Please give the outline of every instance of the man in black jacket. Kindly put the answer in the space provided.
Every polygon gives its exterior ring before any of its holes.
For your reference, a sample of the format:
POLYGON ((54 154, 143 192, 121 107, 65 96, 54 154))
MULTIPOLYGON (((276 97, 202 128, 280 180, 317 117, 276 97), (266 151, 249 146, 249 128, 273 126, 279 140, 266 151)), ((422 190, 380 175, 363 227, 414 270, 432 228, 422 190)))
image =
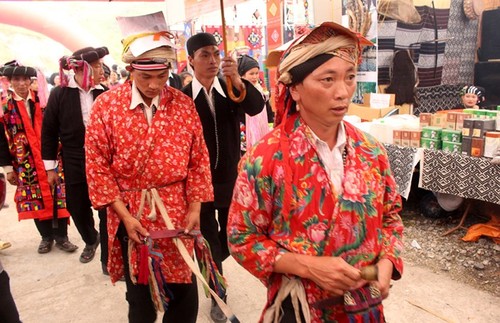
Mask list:
MULTIPOLYGON (((202 203, 200 218, 200 227, 203 235, 210 245, 212 256, 222 274, 222 263, 229 255, 226 228, 228 211, 237 174, 237 167, 240 157, 240 140, 239 121, 246 113, 253 116, 262 111, 264 104, 264 99, 260 92, 250 83, 239 76, 236 61, 227 56, 221 60, 220 54, 217 43, 213 35, 208 33, 198 33, 187 40, 188 61, 194 71, 193 81, 182 89, 184 93, 193 98, 198 113, 202 122, 204 137, 209 153, 215 198, 214 202, 202 203), (218 76, 220 66, 223 75, 231 78, 235 95, 246 88, 246 97, 241 103, 237 103, 229 98, 227 86, 225 80, 218 76)), ((215 322, 226 321, 225 315, 212 299, 211 317, 215 322)))
MULTIPOLYGON (((60 145, 65 172, 67 207, 80 234, 86 245, 80 257, 80 262, 87 263, 93 259, 97 248, 101 240, 98 232, 95 228, 95 223, 89 197, 85 171, 85 161, 84 146, 85 128, 95 98, 107 89, 100 84, 104 76, 102 58, 109 53, 106 47, 95 48, 87 47, 77 51, 70 57, 64 57, 60 59, 60 69, 65 70, 74 70, 74 76, 64 77, 61 81, 61 85, 53 89, 49 97, 44 116, 42 127, 42 156, 47 172, 49 184, 52 186, 57 180, 57 175, 54 170, 57 153, 60 145)), ((101 225, 102 240, 107 241, 105 210, 101 210, 99 214, 101 225)), ((102 246, 101 253, 102 268, 104 273, 107 261, 107 242, 106 247, 102 246)))

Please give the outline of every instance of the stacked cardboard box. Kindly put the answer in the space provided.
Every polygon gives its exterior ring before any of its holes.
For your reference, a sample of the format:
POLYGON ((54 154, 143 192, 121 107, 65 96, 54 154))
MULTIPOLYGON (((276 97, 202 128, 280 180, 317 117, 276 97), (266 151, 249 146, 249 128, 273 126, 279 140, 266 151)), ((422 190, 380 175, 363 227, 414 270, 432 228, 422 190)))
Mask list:
POLYGON ((395 106, 395 94, 377 94, 377 96, 386 96, 387 100, 387 106, 373 106, 369 103, 372 101, 372 93, 365 93, 363 96, 363 104, 358 104, 352 103, 349 105, 348 114, 351 115, 355 115, 359 116, 362 120, 369 121, 383 117, 394 109, 399 109, 398 114, 410 114, 409 106, 395 106))

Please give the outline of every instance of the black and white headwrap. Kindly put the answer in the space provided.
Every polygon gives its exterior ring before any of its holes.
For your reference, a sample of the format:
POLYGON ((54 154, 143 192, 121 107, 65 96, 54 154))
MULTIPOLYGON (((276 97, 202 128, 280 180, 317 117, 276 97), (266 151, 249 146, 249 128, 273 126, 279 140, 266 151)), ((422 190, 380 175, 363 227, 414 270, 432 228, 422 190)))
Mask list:
POLYGON ((471 85, 467 85, 463 87, 460 93, 460 97, 462 97, 466 94, 468 93, 477 95, 478 99, 477 103, 480 103, 484 101, 485 99, 485 92, 484 88, 477 86, 471 85))

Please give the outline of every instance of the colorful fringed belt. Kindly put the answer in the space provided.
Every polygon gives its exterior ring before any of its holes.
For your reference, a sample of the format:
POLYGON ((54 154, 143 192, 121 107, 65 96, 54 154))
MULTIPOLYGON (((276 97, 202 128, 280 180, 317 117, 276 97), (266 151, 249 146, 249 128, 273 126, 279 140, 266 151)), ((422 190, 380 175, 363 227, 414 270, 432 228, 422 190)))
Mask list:
MULTIPOLYGON (((166 287, 166 281, 161 272, 160 264, 163 258, 161 251, 154 248, 153 240, 158 239, 171 238, 177 247, 183 259, 203 286, 207 297, 211 294, 230 322, 239 323, 239 321, 226 303, 221 299, 225 294, 225 290, 226 286, 224 277, 220 274, 212 258, 208 242, 203 237, 199 230, 193 230, 187 234, 181 229, 176 229, 170 219, 157 190, 153 188, 149 190, 143 190, 141 196, 141 204, 139 210, 139 216, 141 215, 146 199, 152 204, 152 213, 147 217, 154 220, 156 217, 154 205, 158 208, 167 226, 166 230, 150 232, 150 236, 144 239, 144 244, 140 247, 139 258, 139 274, 137 280, 137 284, 142 284, 149 285, 154 305, 159 311, 163 311, 168 308, 168 303, 172 296, 170 292, 166 287), (194 262, 180 237, 193 238, 196 258, 202 270, 194 262), (209 286, 208 281, 214 282, 214 291, 209 286)), ((131 248, 130 241, 129 239, 129 249, 131 248)))

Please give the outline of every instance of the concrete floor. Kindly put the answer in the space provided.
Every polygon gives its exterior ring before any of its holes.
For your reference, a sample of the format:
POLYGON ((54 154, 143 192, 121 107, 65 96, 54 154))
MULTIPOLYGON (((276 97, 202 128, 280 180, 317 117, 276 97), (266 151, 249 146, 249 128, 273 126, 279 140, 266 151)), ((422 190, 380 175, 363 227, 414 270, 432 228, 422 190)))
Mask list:
MULTIPOLYGON (((74 253, 68 254, 54 248, 49 254, 41 255, 36 251, 40 238, 32 220, 18 222, 13 199, 14 187, 8 185, 7 203, 11 206, 0 210, 0 240, 12 242, 12 247, 0 251, 0 258, 11 279, 11 289, 23 322, 28 323, 94 323, 98 322, 117 323, 127 321, 127 304, 124 297, 125 284, 119 281, 114 287, 107 276, 102 275, 98 253, 91 263, 81 264, 78 259, 84 245, 74 225, 69 226, 69 239, 81 248, 74 253)), ((401 281, 394 282, 390 297, 384 302, 387 322, 458 322, 497 323, 500 317, 500 299, 484 292, 450 280, 444 273, 434 273, 425 268, 414 267, 407 264, 401 281)), ((228 293, 228 303, 242 323, 257 322, 265 301, 265 288, 231 258, 224 263, 224 269, 229 286, 228 293)), ((210 302, 200 289, 199 323, 210 322, 209 315, 210 302)))

